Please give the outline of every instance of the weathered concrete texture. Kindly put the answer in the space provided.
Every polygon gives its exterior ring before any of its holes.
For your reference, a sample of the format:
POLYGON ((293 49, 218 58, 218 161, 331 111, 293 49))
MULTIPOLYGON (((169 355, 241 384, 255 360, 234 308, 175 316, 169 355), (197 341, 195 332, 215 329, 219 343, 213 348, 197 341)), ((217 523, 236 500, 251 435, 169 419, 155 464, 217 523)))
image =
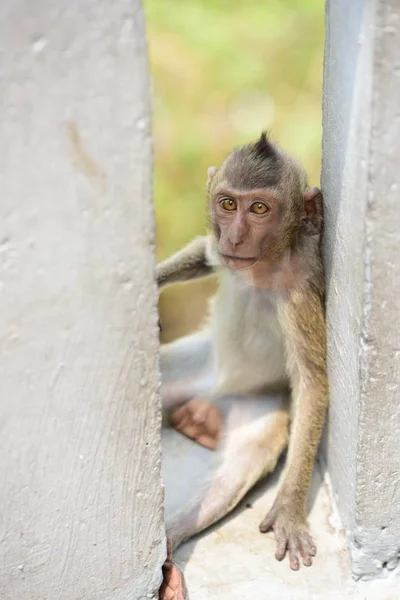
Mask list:
POLYGON ((367 578, 385 574, 397 566, 400 552, 400 413, 399 396, 400 372, 400 322, 399 315, 400 279, 400 210, 399 197, 400 175, 400 6, 397 0, 356 1, 338 0, 328 2, 324 100, 323 187, 326 210, 325 254, 327 273, 327 316, 331 397, 327 449, 328 465, 343 521, 348 532, 355 576, 367 578))
POLYGON ((70 0, 64 2, 3 0, 0 4, 0 422, 1 433, 0 492, 0 597, 9 600, 65 600, 138 599, 152 597, 158 589, 165 549, 160 472, 159 409, 157 405, 157 323, 155 300, 153 243, 154 223, 151 201, 151 153, 147 67, 143 19, 139 0, 70 0))
POLYGON ((336 510, 333 506, 327 483, 323 481, 317 467, 314 474, 311 496, 310 524, 318 547, 318 553, 311 568, 301 567, 297 573, 290 570, 287 559, 278 563, 274 557, 276 545, 272 532, 263 536, 257 529, 276 496, 278 478, 276 474, 262 486, 248 495, 231 517, 226 519, 198 538, 185 544, 176 552, 175 557, 184 570, 191 600, 279 600, 396 600, 400 586, 400 572, 382 582, 355 582, 351 575, 351 569, 345 534, 341 527, 336 510))

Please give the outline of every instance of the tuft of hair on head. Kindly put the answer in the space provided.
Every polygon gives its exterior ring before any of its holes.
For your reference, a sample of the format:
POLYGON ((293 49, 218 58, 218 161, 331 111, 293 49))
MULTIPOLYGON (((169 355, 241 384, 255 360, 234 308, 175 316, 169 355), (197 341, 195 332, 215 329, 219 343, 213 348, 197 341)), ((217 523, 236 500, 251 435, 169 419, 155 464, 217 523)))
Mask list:
POLYGON ((259 139, 240 147, 235 148, 225 160, 220 169, 221 175, 221 179, 228 182, 226 185, 238 190, 248 190, 266 188, 278 185, 281 179, 283 166, 283 162, 281 158, 281 152, 272 143, 269 139, 267 134, 264 130, 259 139))
POLYGON ((260 137, 258 141, 254 143, 253 148, 253 153, 262 158, 270 159, 272 158, 276 158, 276 152, 275 148, 271 142, 268 135, 267 131, 263 130, 260 137))

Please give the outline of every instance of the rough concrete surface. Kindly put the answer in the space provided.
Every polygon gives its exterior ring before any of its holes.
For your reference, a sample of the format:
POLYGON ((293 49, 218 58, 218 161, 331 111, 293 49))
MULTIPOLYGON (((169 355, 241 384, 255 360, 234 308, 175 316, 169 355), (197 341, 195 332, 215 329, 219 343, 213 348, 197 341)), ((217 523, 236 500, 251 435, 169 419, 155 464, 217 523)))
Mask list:
POLYGON ((398 566, 400 551, 400 411, 399 396, 400 374, 400 329, 399 308, 400 286, 400 206, 399 201, 400 165, 400 5, 398 0, 330 0, 327 4, 324 94, 323 185, 326 227, 324 239, 327 280, 327 305, 330 406, 327 445, 327 462, 341 515, 348 533, 355 577, 369 578, 384 575, 398 566))
POLYGON ((277 491, 278 478, 277 474, 249 494, 232 515, 197 538, 184 544, 175 554, 176 561, 183 567, 191 600, 301 600, 399 600, 400 575, 373 582, 355 582, 351 575, 350 557, 346 549, 346 537, 332 502, 328 484, 324 482, 318 467, 314 474, 311 496, 310 524, 318 547, 318 553, 311 568, 301 567, 298 572, 290 571, 287 560, 280 563, 274 559, 275 543, 272 532, 265 535, 258 532, 258 526, 273 502, 277 491))
POLYGON ((151 196, 151 148, 147 67, 143 17, 139 0, 115 0, 21 1, 5 0, 0 3, 0 517, 0 597, 5 600, 137 600, 157 594, 165 552, 165 541, 160 474, 159 408, 157 401, 158 369, 158 333, 155 301, 153 236, 154 224, 151 196))

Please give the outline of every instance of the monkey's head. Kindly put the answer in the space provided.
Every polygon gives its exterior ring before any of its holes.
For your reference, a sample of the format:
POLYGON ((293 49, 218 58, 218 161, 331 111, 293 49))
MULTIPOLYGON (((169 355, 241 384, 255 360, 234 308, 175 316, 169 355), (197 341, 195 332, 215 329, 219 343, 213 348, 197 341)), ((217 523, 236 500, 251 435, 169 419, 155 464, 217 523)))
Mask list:
POLYGON ((263 131, 259 140, 236 149, 228 156, 219 169, 213 167, 209 167, 207 187, 209 196, 209 208, 212 225, 218 244, 218 251, 224 264, 233 269, 250 268, 259 261, 279 259, 287 249, 295 249, 302 236, 313 236, 321 233, 322 221, 322 195, 318 188, 307 189, 307 178, 304 170, 295 158, 275 147, 263 131))

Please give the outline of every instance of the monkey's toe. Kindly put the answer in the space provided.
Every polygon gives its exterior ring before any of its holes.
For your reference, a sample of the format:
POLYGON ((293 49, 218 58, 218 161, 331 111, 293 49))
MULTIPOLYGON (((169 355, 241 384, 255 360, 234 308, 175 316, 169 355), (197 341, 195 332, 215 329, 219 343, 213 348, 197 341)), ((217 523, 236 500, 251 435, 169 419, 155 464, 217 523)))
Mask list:
POLYGON ((300 553, 302 560, 304 566, 311 566, 312 564, 313 557, 315 557, 317 549, 312 538, 308 532, 304 531, 299 538, 300 548, 300 553))

